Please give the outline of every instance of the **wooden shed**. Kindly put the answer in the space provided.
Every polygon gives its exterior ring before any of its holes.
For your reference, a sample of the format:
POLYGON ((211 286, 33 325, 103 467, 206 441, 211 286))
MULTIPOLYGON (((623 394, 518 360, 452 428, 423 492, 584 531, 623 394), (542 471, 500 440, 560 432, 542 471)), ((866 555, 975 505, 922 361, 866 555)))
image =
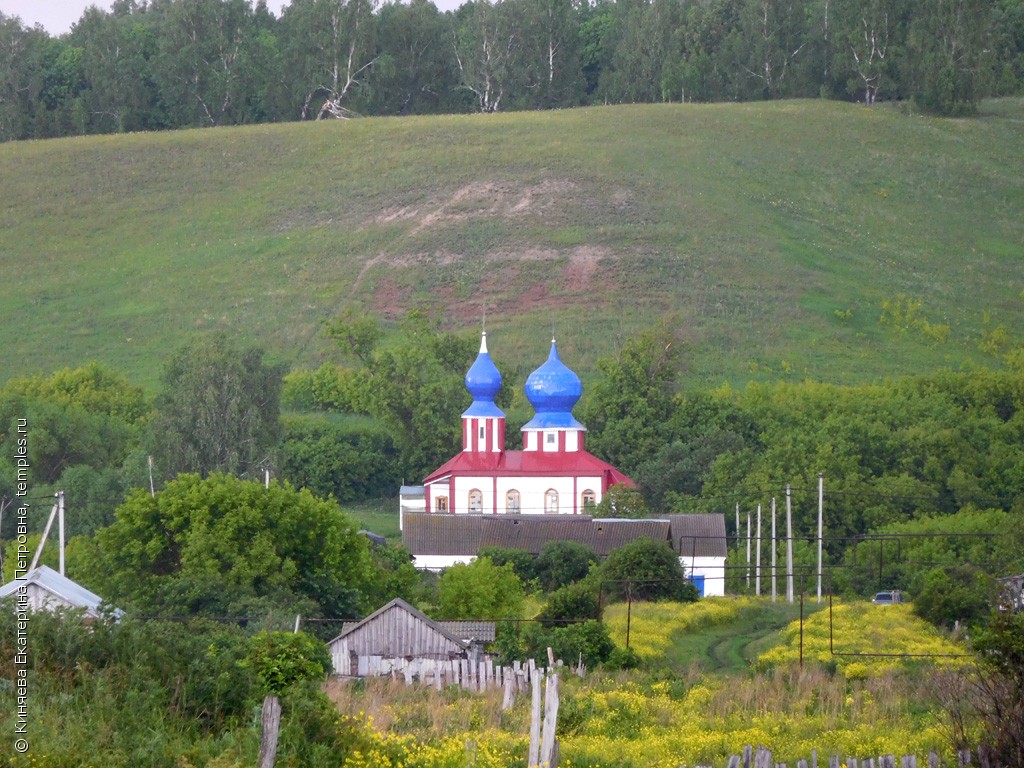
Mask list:
MULTIPOLYGON (((433 620, 400 598, 396 598, 361 621, 344 627, 341 634, 328 643, 335 674, 349 676, 365 676, 372 670, 378 674, 385 673, 402 661, 416 659, 444 661, 475 656, 480 646, 468 639, 462 639, 451 629, 433 620)), ((479 641, 482 630, 477 628, 479 641)))

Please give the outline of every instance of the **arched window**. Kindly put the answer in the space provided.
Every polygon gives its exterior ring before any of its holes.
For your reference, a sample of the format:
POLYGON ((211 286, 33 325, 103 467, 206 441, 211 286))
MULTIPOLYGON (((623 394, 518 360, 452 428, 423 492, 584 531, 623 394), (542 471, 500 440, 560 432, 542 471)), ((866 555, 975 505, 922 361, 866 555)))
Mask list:
POLYGON ((553 489, 548 489, 545 494, 545 513, 550 514, 558 514, 559 508, 558 492, 553 489))
POLYGON ((520 514, 521 508, 521 499, 520 492, 517 490, 513 489, 506 492, 506 510, 508 514, 520 514))
POLYGON ((587 489, 582 492, 581 497, 581 502, 582 506, 585 510, 596 506, 596 494, 593 490, 587 489))
POLYGON ((468 494, 469 508, 469 513, 482 513, 483 501, 483 497, 482 492, 478 489, 471 489, 468 494))
POLYGON ((449 508, 448 501, 448 497, 444 495, 435 497, 435 512, 443 513, 447 513, 449 508))

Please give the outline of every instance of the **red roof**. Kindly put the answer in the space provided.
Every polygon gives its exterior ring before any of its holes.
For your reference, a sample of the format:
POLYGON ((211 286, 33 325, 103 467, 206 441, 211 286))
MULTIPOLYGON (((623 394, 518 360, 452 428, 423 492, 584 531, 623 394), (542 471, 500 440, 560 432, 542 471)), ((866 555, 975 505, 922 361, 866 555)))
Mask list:
POLYGON ((517 451, 505 451, 498 453, 482 453, 466 451, 457 455, 426 477, 423 484, 429 484, 450 475, 469 476, 582 476, 607 475, 609 486, 622 483, 631 487, 634 483, 629 477, 611 465, 584 451, 567 452, 517 451))

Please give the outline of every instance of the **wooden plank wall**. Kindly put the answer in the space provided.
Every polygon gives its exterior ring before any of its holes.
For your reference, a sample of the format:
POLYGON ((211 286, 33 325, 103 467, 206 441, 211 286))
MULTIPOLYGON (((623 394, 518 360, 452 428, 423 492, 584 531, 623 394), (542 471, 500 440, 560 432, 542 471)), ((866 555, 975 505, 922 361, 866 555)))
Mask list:
POLYGON ((331 643, 330 649, 337 674, 356 674, 349 667, 348 659, 351 655, 362 656, 378 655, 384 657, 403 657, 445 659, 464 654, 466 649, 418 617, 396 606, 364 625, 331 643))

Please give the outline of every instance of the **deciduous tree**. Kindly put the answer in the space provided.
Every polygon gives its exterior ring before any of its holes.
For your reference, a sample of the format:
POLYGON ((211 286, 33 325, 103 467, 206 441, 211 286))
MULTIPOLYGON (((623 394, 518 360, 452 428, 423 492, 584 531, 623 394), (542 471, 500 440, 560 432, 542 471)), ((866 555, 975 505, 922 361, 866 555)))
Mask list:
POLYGON ((153 431, 159 473, 165 476, 183 472, 208 472, 256 473, 266 461, 279 436, 279 401, 284 367, 265 364, 262 350, 257 348, 239 349, 223 333, 195 340, 178 350, 166 364, 162 378, 163 390, 157 400, 153 431))

